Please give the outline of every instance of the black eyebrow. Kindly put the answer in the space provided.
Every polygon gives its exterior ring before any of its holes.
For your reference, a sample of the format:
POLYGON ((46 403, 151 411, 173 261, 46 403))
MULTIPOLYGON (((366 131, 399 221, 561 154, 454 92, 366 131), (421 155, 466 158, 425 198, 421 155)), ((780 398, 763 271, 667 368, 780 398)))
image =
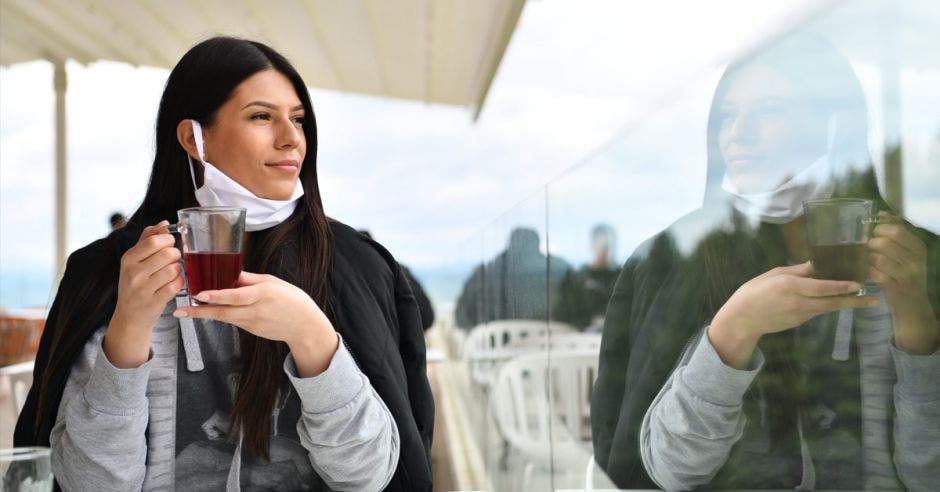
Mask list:
POLYGON ((763 103, 780 103, 789 104, 793 102, 793 99, 783 96, 769 96, 761 98, 756 102, 763 103))
MULTIPOLYGON (((754 103, 759 104, 777 103, 782 104, 794 104, 794 99, 783 96, 770 95, 762 97, 754 101, 754 103)), ((729 107, 735 107, 739 104, 725 100, 720 103, 719 108, 723 109, 729 107)))
MULTIPOLYGON (((252 101, 244 106, 242 109, 244 109, 254 105, 265 107, 274 110, 279 108, 275 105, 267 102, 261 101, 252 101)), ((303 104, 299 104, 289 109, 291 112, 300 110, 304 109, 303 104)))

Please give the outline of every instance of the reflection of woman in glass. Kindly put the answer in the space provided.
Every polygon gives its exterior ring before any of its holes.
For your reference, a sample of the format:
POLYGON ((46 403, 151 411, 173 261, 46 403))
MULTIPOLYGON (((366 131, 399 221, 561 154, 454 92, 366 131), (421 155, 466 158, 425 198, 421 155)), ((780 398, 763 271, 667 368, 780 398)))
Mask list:
POLYGON ((865 105, 860 85, 848 63, 828 44, 814 37, 796 36, 728 69, 716 89, 708 125, 709 177, 705 205, 640 247, 623 269, 608 310, 592 412, 596 460, 620 487, 739 488, 927 489, 940 483, 940 328, 937 324, 940 250, 934 236, 891 215, 878 192, 867 151, 865 105), (834 196, 873 198, 882 215, 868 246, 870 257, 868 296, 850 296, 861 287, 851 282, 813 279, 801 214, 801 200, 834 196))

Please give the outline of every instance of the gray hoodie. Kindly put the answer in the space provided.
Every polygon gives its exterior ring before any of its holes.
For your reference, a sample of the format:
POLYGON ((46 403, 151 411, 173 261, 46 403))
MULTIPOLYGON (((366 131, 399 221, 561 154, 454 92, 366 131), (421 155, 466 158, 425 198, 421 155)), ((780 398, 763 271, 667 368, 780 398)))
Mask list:
MULTIPOLYGON (((940 350, 931 355, 917 356, 905 352, 892 345, 893 325, 883 298, 879 307, 843 311, 827 316, 839 316, 832 351, 832 359, 860 366, 861 385, 863 485, 866 490, 935 490, 940 480, 940 404, 940 350), (854 344, 858 358, 852 361, 850 346, 854 344)), ((745 432, 745 426, 761 424, 747 421, 742 404, 746 392, 765 362, 759 348, 745 370, 738 370, 725 365, 708 339, 707 328, 691 341, 676 368, 649 408, 642 423, 639 446, 646 472, 666 490, 687 490, 709 483, 722 467, 745 432)), ((804 423, 800 418, 798 432, 801 445, 802 481, 798 490, 813 490, 816 486, 816 469, 813 456, 804 438, 804 423)), ((803 326, 804 344, 825 333, 818 325, 826 316, 820 316, 803 326)), ((830 425, 838 416, 832 409, 817 408, 817 425, 830 425)), ((880 289, 870 286, 873 294, 883 296, 880 289)))
POLYGON ((153 330, 150 359, 135 369, 115 369, 100 347, 107 327, 103 327, 89 340, 69 376, 51 437, 53 471, 64 490, 236 490, 245 489, 306 490, 380 490, 391 480, 398 462, 399 434, 391 414, 342 342, 325 373, 309 378, 299 378, 290 354, 283 364, 290 383, 282 388, 273 414, 270 461, 264 462, 242 453, 241 432, 230 428, 229 415, 238 378, 238 328, 211 320, 176 319, 171 315, 177 304, 188 302, 183 296, 168 304, 153 330))

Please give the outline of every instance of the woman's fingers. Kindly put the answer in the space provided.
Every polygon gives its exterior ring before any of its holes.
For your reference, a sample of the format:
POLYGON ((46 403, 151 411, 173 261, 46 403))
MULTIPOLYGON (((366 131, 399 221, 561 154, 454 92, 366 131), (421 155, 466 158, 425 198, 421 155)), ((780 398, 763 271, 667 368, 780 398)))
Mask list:
POLYGON ((174 244, 175 240, 171 234, 169 234, 167 229, 168 221, 164 220, 158 224, 144 228, 137 243, 124 254, 125 261, 133 263, 138 262, 149 257, 158 250, 174 244))
POLYGON ((878 253, 871 253, 869 256, 869 264, 870 266, 869 273, 873 280, 879 283, 887 280, 896 281, 902 281, 905 277, 906 273, 904 264, 899 262, 890 256, 878 253))
POLYGON ((856 282, 851 281, 831 280, 822 280, 795 276, 788 279, 792 289, 796 293, 805 297, 824 297, 845 295, 857 292, 862 289, 863 286, 856 282))
POLYGON ((880 223, 873 231, 874 238, 869 243, 875 242, 886 243, 890 242, 905 250, 905 253, 916 255, 921 254, 925 251, 925 247, 922 241, 911 233, 903 224, 886 223, 880 223))
POLYGON ((813 273, 813 269, 811 263, 809 261, 795 265, 778 267, 771 269, 755 278, 769 277, 785 275, 790 275, 798 277, 811 277, 813 273))
POLYGON ((201 292, 194 297, 201 302, 209 302, 216 305, 243 306, 247 306, 258 302, 262 296, 260 287, 253 285, 242 287, 201 292))
POLYGON ((247 307, 243 306, 213 305, 205 305, 203 306, 191 306, 179 307, 174 311, 173 316, 179 318, 188 318, 213 319, 232 324, 238 324, 239 320, 245 319, 247 307))
POLYGON ((184 283, 182 276, 178 275, 165 284, 161 286, 155 291, 155 295, 165 298, 167 302, 178 294, 182 290, 184 283))
POLYGON ((924 253, 918 253, 905 248, 895 241, 885 237, 876 237, 868 240, 868 247, 869 251, 879 253, 890 257, 896 261, 901 262, 912 262, 923 261, 924 253))
POLYGON ((832 297, 817 297, 805 299, 806 306, 812 311, 819 314, 844 309, 874 307, 880 305, 880 298, 873 296, 834 296, 832 297))
POLYGON ((139 272, 143 275, 151 276, 166 266, 178 263, 181 256, 180 250, 171 245, 162 248, 156 251, 148 257, 142 260, 139 264, 139 272))
POLYGON ((148 280, 148 284, 151 285, 154 291, 158 290, 163 286, 179 277, 182 272, 182 266, 178 263, 174 262, 174 263, 166 265, 150 275, 150 279, 148 280))
POLYGON ((262 274, 258 274, 245 271, 242 271, 238 279, 237 284, 239 286, 245 286, 254 285, 276 277, 270 275, 262 274))

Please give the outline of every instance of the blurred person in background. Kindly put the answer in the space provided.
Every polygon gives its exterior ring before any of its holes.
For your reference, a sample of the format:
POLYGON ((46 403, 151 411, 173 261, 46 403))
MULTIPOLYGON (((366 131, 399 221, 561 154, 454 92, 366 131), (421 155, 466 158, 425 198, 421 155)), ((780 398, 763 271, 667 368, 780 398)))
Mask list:
POLYGON ((592 262, 583 266, 577 271, 569 271, 561 281, 552 313, 552 319, 564 322, 587 331, 600 331, 603 325, 603 318, 615 283, 620 271, 619 267, 616 263, 616 234, 612 227, 606 224, 597 224, 591 229, 590 244, 593 254, 592 262))
POLYGON ((512 229, 506 249, 484 265, 478 266, 464 284, 455 309, 455 321, 460 328, 469 329, 481 323, 496 320, 516 319, 547 320, 549 312, 547 298, 549 289, 556 289, 560 281, 571 268, 565 260, 553 255, 549 257, 540 251, 540 239, 536 231, 527 227, 517 227, 512 229))
POLYGON ((434 408, 426 373, 424 340, 418 308, 394 258, 376 242, 366 240, 353 229, 324 215, 316 171, 317 130, 305 82, 285 58, 262 43, 218 36, 197 44, 184 55, 168 77, 157 117, 155 156, 146 196, 126 226, 72 254, 52 306, 36 359, 33 385, 15 429, 15 445, 51 446, 53 471, 60 486, 68 490, 260 490, 431 490, 430 455, 434 408), (179 251, 167 226, 180 208, 222 205, 247 208, 244 270, 235 288, 200 292, 198 307, 179 294, 184 285, 179 251))
POLYGON ((624 266, 610 302, 604 327, 599 371, 591 406, 596 462, 623 488, 708 489, 826 489, 935 490, 940 480, 940 344, 940 243, 934 235, 897 217, 881 197, 868 153, 866 104, 860 84, 847 60, 822 38, 799 33, 729 67, 717 86, 708 120, 708 178, 704 205, 640 246, 624 266), (863 286, 851 281, 815 280, 805 235, 802 200, 832 197, 873 199, 880 218, 868 243, 867 295, 852 295, 863 286))
MULTIPOLYGON (((425 331, 433 325, 434 321, 434 311, 431 303, 422 286, 407 267, 403 264, 399 264, 405 277, 409 284, 419 307, 422 319, 422 326, 425 331)), ((370 240, 373 240, 371 233, 367 230, 361 228, 358 232, 370 240)))
POLYGON ((110 226, 112 231, 125 227, 127 223, 126 217, 122 213, 118 212, 113 212, 109 219, 110 226))

